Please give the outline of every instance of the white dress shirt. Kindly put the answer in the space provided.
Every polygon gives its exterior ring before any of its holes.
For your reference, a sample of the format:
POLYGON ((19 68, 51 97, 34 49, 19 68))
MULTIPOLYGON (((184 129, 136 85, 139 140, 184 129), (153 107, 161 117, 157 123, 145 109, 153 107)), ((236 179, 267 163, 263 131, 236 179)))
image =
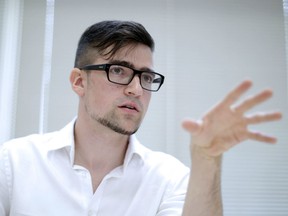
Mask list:
POLYGON ((22 138, 15 139, 3 144, 0 149, 0 216, 83 216, 87 215, 108 216, 174 216, 181 215, 189 177, 189 169, 175 158, 164 153, 151 151, 139 143, 135 136, 131 135, 123 166, 118 167, 105 176, 94 194, 89 171, 83 167, 74 164, 74 140, 73 131, 75 119, 60 131, 41 135, 32 135, 22 138))

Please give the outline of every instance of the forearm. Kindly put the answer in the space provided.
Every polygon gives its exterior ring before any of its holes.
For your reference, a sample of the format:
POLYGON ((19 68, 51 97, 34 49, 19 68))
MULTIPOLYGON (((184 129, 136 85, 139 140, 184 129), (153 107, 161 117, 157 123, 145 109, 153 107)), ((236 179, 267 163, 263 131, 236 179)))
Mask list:
POLYGON ((223 215, 222 203, 221 188, 221 156, 216 158, 209 158, 202 156, 201 152, 197 152, 197 149, 193 149, 192 154, 192 164, 191 171, 187 193, 183 211, 183 216, 219 216, 223 215))

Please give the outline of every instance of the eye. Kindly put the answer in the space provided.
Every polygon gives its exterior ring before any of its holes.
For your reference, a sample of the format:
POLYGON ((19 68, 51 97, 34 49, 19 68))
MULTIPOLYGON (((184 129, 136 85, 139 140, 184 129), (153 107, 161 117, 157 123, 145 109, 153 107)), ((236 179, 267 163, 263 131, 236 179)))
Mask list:
POLYGON ((125 75, 126 72, 124 71, 126 71, 124 67, 119 66, 115 65, 114 65, 110 67, 109 73, 115 75, 120 75, 118 76, 122 75, 125 75))
POLYGON ((143 73, 142 76, 143 81, 147 83, 153 83, 154 77, 155 77, 154 74, 150 73, 143 73))

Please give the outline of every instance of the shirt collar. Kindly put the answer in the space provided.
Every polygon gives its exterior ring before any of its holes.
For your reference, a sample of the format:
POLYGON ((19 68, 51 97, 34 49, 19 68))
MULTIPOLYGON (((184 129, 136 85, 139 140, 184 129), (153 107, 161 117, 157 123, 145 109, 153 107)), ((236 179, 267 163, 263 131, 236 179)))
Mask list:
MULTIPOLYGON (((77 118, 75 117, 73 120, 62 129, 60 131, 56 132, 58 134, 52 138, 50 143, 47 147, 48 152, 53 151, 59 150, 65 148, 70 157, 71 166, 73 166, 74 160, 75 151, 74 134, 74 126, 77 118)), ((136 157, 143 160, 148 149, 142 145, 141 145, 136 136, 137 135, 131 135, 129 139, 129 142, 126 153, 123 166, 126 167, 130 162, 132 160, 136 157)))
POLYGON ((123 168, 127 167, 127 166, 131 161, 132 160, 137 157, 138 158, 144 161, 145 155, 148 150, 147 148, 142 145, 141 145, 136 136, 137 135, 131 135, 129 139, 129 142, 125 157, 123 166, 125 167, 123 168))
POLYGON ((53 137, 50 141, 49 145, 47 145, 47 151, 49 152, 56 151, 61 149, 65 149, 69 155, 70 159, 71 166, 73 165, 74 161, 75 144, 74 143, 74 127, 76 120, 76 116, 74 119, 63 128, 60 131, 56 132, 56 136, 53 136, 53 137))

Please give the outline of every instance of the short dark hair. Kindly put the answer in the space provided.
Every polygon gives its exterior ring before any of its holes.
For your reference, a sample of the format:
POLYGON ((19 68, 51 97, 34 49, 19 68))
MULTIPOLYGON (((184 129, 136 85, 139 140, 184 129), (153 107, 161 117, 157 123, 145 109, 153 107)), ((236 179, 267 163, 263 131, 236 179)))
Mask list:
POLYGON ((128 45, 133 44, 138 44, 138 43, 146 45, 154 52, 154 40, 144 27, 144 26, 139 23, 132 21, 127 21, 111 20, 109 21, 105 21, 99 22, 87 28, 81 37, 78 43, 75 60, 74 67, 81 67, 88 64, 91 64, 94 59, 95 59, 95 55, 107 56, 107 60, 111 57, 120 49, 128 45), (111 47, 111 49, 107 50, 108 47, 111 47))

